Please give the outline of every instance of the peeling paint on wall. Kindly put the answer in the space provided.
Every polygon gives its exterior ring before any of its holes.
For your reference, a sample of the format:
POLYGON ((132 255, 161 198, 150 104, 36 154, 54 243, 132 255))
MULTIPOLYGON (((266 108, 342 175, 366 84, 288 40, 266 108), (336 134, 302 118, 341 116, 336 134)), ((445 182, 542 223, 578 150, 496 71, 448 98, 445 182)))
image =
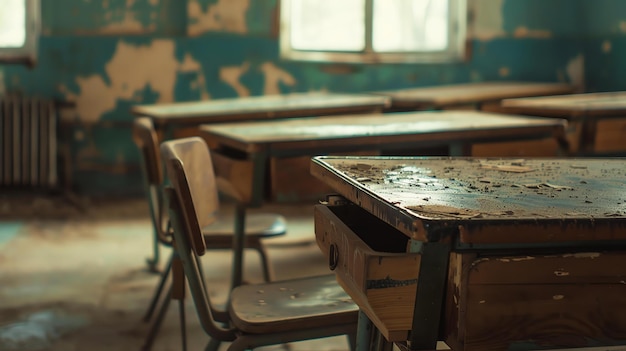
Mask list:
POLYGON ((203 11, 201 3, 197 0, 189 0, 187 7, 188 23, 187 31, 189 35, 198 35, 208 31, 222 31, 242 34, 247 33, 246 13, 250 4, 250 0, 218 0, 217 3, 213 4, 208 7, 207 12, 203 11))
POLYGON ((92 75, 85 77, 76 77, 76 83, 81 91, 77 93, 70 92, 66 87, 61 88, 67 98, 76 103, 76 111, 82 122, 89 123, 95 123, 106 113, 115 109, 118 99, 132 101, 136 99, 139 92, 148 86, 159 95, 158 102, 172 102, 177 71, 180 65, 174 55, 174 42, 170 40, 155 40, 148 46, 136 46, 120 41, 112 58, 105 66, 106 78, 109 83, 105 82, 105 77, 98 75, 92 75))
POLYGON ((626 33, 626 21, 621 21, 619 25, 620 30, 622 33, 626 33))
POLYGON ((544 39, 551 38, 552 36, 552 32, 545 30, 528 29, 528 28, 524 26, 519 26, 521 27, 517 27, 514 33, 514 37, 519 38, 539 38, 544 39))
POLYGON ((491 40, 495 38, 504 36, 505 32, 503 28, 504 23, 503 16, 503 10, 504 0, 471 0, 468 4, 468 8, 472 11, 473 17, 473 22, 468 29, 470 36, 479 40, 486 41, 491 40))
POLYGON ((104 18, 111 22, 99 29, 99 33, 108 35, 117 34, 139 34, 154 31, 156 27, 154 23, 146 27, 136 18, 136 14, 132 7, 136 0, 126 0, 125 8, 123 10, 123 18, 117 21, 112 18, 115 11, 119 12, 120 9, 109 9, 110 5, 108 0, 103 2, 103 9, 105 12, 104 18))
POLYGON ((250 66, 250 62, 245 62, 240 66, 231 66, 221 67, 219 75, 220 79, 225 82, 235 90, 237 94, 241 97, 249 96, 250 92, 248 88, 243 85, 240 81, 240 77, 246 72, 247 72, 250 66))
POLYGON ((581 53, 573 59, 569 61, 566 67, 566 70, 570 83, 579 88, 583 88, 585 86, 585 82, 584 55, 581 53))
POLYGON ((194 60, 190 54, 186 54, 184 59, 179 68, 179 72, 197 72, 197 80, 193 84, 193 88, 200 90, 200 95, 202 100, 206 100, 210 99, 210 95, 207 88, 206 83, 206 79, 202 69, 201 65, 198 61, 194 60))
POLYGON ((267 62, 263 64, 258 68, 262 71, 265 77, 264 90, 264 95, 275 95, 281 93, 280 86, 281 83, 290 86, 294 86, 296 82, 295 78, 288 72, 281 69, 275 65, 271 62, 267 62))
POLYGON ((146 28, 138 21, 134 18, 132 12, 126 12, 123 21, 119 22, 113 22, 103 27, 98 31, 102 34, 112 35, 115 34, 139 34, 144 33, 148 31, 154 31, 155 25, 153 24, 146 28))

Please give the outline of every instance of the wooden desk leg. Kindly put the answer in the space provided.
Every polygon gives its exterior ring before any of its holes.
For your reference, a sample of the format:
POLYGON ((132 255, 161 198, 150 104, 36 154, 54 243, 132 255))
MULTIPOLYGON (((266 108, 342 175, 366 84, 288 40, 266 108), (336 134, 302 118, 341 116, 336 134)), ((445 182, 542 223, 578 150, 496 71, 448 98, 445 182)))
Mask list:
POLYGON ((242 284, 243 278, 243 263, 244 258, 243 254, 245 238, 245 226, 246 210, 245 206, 238 204, 235 210, 234 237, 233 235, 233 263, 231 283, 231 290, 236 287, 242 284))

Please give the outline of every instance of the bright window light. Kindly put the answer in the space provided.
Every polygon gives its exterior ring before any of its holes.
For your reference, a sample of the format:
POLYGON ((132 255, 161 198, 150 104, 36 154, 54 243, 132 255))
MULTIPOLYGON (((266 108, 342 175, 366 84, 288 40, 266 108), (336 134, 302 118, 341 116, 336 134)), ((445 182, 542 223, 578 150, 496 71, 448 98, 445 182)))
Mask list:
POLYGON ((0 47, 11 48, 19 48, 24 46, 26 42, 26 5, 24 0, 0 0, 0 47))
POLYGON ((438 51, 445 50, 448 46, 448 2, 440 0, 374 0, 373 7, 373 51, 384 52, 430 51, 438 51))
POLYGON ((291 5, 291 16, 292 20, 291 41, 292 47, 298 50, 358 51, 363 50, 365 46, 365 0, 292 0, 291 5))
POLYGON ((326 62, 374 63, 425 63, 462 62, 466 57, 467 0, 280 0, 280 53, 282 58, 296 60, 326 62))

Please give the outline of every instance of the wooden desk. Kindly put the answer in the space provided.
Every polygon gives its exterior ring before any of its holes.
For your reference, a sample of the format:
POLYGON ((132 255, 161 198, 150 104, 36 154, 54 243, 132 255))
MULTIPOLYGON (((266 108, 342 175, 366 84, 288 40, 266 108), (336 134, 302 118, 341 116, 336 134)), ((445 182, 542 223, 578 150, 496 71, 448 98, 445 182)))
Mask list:
MULTIPOLYGON (((392 150, 440 145, 448 145, 451 154, 463 155, 468 153, 469 147, 473 142, 494 142, 503 140, 521 140, 551 137, 562 141, 566 122, 549 119, 515 117, 471 111, 434 111, 372 115, 374 114, 333 117, 303 118, 226 124, 204 125, 200 127, 200 134, 211 148, 216 171, 222 190, 232 194, 251 206, 260 206, 267 197, 267 184, 269 160, 274 157, 308 156, 376 149, 383 150, 392 150)), ((287 181, 311 185, 311 178, 301 179, 294 178, 287 181)))
POLYGON ((607 93, 595 93, 516 99, 507 99, 502 101, 502 106, 498 111, 508 113, 565 118, 570 121, 571 132, 569 134, 571 141, 572 153, 580 155, 593 155, 615 153, 622 155, 626 153, 626 97, 626 92, 609 92, 607 93))
POLYGON ((311 164, 311 172, 341 195, 329 197, 328 205, 317 205, 315 211, 315 229, 317 241, 342 285, 386 339, 414 349, 433 350, 436 340, 443 340, 454 350, 522 350, 626 344, 626 201, 624 190, 626 162, 622 159, 485 159, 471 158, 315 157, 311 164))
POLYGON ((378 92, 374 92, 391 98, 391 110, 409 110, 442 109, 467 105, 471 105, 475 108, 480 109, 482 104, 497 102, 503 99, 511 98, 566 94, 571 93, 576 89, 572 85, 557 83, 504 82, 503 82, 482 82, 478 83, 472 83, 413 88, 378 92))
MULTIPOLYGON (((380 111, 390 105, 390 100, 386 97, 364 94, 316 93, 296 93, 285 95, 277 95, 220 99, 192 102, 134 106, 131 110, 135 115, 151 117, 156 129, 195 127, 201 124, 244 121, 326 115, 373 112, 380 111)), ((181 131, 179 136, 189 135, 181 131)))

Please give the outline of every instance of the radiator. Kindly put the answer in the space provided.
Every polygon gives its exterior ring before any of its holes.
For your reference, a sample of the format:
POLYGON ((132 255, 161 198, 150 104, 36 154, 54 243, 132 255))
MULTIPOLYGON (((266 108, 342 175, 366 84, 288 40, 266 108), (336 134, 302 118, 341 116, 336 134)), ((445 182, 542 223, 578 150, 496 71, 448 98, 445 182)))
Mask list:
POLYGON ((57 127, 58 115, 55 102, 51 100, 8 95, 0 97, 0 187, 57 188, 58 181, 57 157, 58 153, 57 136, 57 127))

